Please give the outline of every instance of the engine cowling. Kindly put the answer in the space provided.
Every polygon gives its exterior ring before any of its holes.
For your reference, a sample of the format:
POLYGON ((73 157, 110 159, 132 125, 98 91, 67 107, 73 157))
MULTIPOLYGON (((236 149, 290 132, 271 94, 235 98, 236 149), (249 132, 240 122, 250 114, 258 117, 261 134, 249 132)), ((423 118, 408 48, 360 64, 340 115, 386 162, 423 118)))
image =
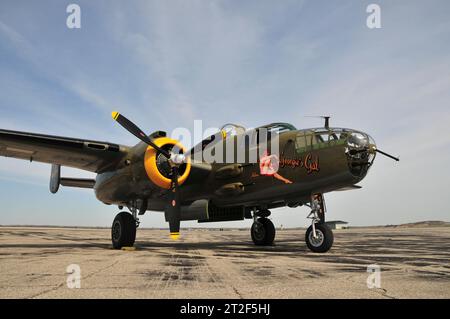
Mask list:
MULTIPOLYGON (((171 185, 170 173, 171 167, 168 159, 152 147, 148 146, 145 152, 144 163, 145 170, 150 180, 156 185, 165 189, 170 189, 171 185)), ((186 153, 186 149, 184 147, 179 141, 166 137, 154 138, 154 142, 157 146, 168 151, 175 147, 185 153, 186 153)), ((186 162, 179 166, 179 171, 178 184, 180 185, 184 183, 188 177, 191 169, 191 164, 190 159, 188 156, 186 162)))

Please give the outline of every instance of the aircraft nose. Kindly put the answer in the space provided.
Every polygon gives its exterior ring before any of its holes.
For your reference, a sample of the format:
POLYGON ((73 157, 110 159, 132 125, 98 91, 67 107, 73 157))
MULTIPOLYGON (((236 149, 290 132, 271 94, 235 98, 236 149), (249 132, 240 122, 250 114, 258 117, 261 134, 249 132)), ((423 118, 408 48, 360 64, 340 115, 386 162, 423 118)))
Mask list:
POLYGON ((349 163, 350 170, 353 175, 361 178, 365 176, 375 157, 376 149, 375 141, 367 134, 362 132, 356 131, 352 131, 349 135, 347 142, 347 150, 346 152, 349 163))

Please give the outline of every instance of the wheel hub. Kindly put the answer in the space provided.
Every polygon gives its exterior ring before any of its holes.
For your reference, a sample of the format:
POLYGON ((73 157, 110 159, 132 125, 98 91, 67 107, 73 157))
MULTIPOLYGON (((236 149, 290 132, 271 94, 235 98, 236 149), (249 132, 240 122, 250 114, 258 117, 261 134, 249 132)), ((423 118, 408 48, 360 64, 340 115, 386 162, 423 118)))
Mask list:
POLYGON ((309 240, 312 246, 317 247, 319 247, 323 244, 324 240, 324 235, 322 231, 318 229, 315 230, 316 234, 316 236, 315 238, 313 232, 310 232, 309 236, 309 240))
POLYGON ((257 240, 263 240, 265 236, 265 230, 263 224, 259 222, 256 222, 255 225, 254 231, 254 235, 257 240))

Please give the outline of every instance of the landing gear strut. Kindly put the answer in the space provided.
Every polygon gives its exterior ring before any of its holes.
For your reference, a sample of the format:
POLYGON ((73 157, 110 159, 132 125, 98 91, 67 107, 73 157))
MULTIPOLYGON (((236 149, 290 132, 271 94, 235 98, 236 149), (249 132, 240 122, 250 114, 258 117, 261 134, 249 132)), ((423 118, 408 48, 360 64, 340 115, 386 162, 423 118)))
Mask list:
POLYGON ((267 246, 272 245, 275 237, 275 228, 272 222, 267 218, 270 214, 270 211, 266 210, 254 212, 253 217, 254 217, 254 221, 251 228, 251 236, 253 241, 255 245, 263 246, 267 246))
POLYGON ((305 236, 305 240, 308 247, 311 251, 319 253, 323 253, 328 251, 332 247, 334 239, 333 233, 329 227, 325 223, 325 213, 326 211, 324 199, 322 194, 313 194, 311 197, 311 213, 307 216, 312 220, 311 225, 307 230, 305 236))

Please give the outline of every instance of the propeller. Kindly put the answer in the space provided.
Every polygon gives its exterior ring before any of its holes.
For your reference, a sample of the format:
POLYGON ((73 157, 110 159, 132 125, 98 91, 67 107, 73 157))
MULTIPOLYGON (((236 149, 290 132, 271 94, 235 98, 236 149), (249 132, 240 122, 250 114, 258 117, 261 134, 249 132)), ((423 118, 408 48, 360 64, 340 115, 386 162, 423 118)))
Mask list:
POLYGON ((151 146, 161 153, 167 158, 170 159, 171 155, 170 153, 154 144, 152 140, 138 127, 124 116, 117 112, 112 112, 112 116, 115 121, 116 121, 123 127, 142 141, 147 144, 151 146))
POLYGON ((171 175, 170 202, 166 209, 167 218, 169 222, 170 236, 173 239, 178 239, 180 235, 180 226, 181 210, 178 189, 178 166, 186 162, 186 156, 177 152, 170 152, 161 148, 154 143, 152 139, 145 134, 140 128, 124 116, 117 112, 112 112, 112 118, 128 131, 145 143, 152 147, 168 159, 169 164, 171 168, 171 175))

